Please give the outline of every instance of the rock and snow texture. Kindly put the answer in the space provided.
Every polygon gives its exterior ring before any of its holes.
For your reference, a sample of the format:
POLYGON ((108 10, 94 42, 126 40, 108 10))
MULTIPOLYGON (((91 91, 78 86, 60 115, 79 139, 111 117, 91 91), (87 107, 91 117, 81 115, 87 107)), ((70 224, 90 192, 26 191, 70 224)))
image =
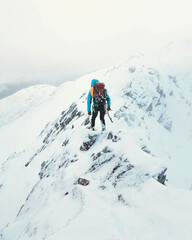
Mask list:
POLYGON ((167 47, 165 53, 155 56, 145 56, 131 57, 126 63, 85 76, 73 82, 67 82, 57 88, 42 86, 26 89, 10 97, 0 101, 0 136, 1 147, 0 158, 0 240, 24 240, 28 239, 37 240, 89 240, 149 240, 192 239, 192 193, 190 189, 192 185, 192 180, 190 174, 190 162, 192 138, 192 71, 190 67, 192 63, 192 48, 191 43, 186 41, 184 45, 173 44, 167 47), (106 117, 107 131, 102 132, 98 117, 96 124, 96 131, 92 132, 86 128, 90 125, 86 110, 86 99, 92 78, 97 78, 105 83, 112 101, 112 110, 113 123, 106 117), (187 54, 178 59, 175 58, 177 49, 188 49, 187 54), (164 178, 167 173, 168 181, 164 178), (184 189, 174 188, 173 186, 179 187, 184 189), (174 58, 170 57, 174 52, 174 58))

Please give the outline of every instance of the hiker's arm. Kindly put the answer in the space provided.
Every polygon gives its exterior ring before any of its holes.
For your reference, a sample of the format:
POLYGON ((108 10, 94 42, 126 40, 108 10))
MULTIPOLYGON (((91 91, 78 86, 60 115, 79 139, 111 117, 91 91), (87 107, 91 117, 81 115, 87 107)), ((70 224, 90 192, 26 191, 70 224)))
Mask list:
POLYGON ((89 93, 87 97, 87 112, 90 112, 91 110, 91 105, 92 99, 90 91, 89 92, 89 93))
POLYGON ((106 94, 107 98, 107 103, 109 108, 111 105, 111 100, 107 92, 106 94))

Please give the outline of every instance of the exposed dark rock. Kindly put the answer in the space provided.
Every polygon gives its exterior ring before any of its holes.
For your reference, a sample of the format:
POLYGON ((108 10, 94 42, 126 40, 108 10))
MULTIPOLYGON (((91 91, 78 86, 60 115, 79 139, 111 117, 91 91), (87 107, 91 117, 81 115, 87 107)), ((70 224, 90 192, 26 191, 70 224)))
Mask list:
POLYGON ((112 139, 113 137, 113 133, 110 131, 108 134, 107 139, 112 139))
POLYGON ((116 142, 121 139, 115 135, 112 135, 114 134, 110 131, 108 134, 107 139, 110 139, 114 142, 116 142))
POLYGON ((43 143, 48 143, 48 141, 47 141, 53 132, 53 130, 51 128, 50 130, 46 137, 44 138, 43 143))
POLYGON ((122 194, 119 194, 118 197, 118 201, 125 202, 124 198, 123 198, 122 194))
POLYGON ((58 168, 58 169, 62 168, 65 164, 65 162, 64 162, 60 164, 58 168))
POLYGON ((83 115, 81 111, 78 111, 77 106, 74 102, 69 108, 67 112, 65 114, 65 111, 62 115, 62 116, 59 121, 60 127, 60 131, 62 131, 75 117, 79 117, 83 115))
POLYGON ((37 151, 29 160, 25 165, 25 167, 29 167, 28 166, 36 156, 38 156, 46 147, 44 144, 42 147, 37 150, 37 151))
POLYGON ((49 160, 51 161, 44 161, 41 165, 41 171, 39 172, 39 176, 41 180, 43 177, 49 177, 50 176, 50 172, 48 171, 47 170, 50 165, 54 162, 56 161, 53 159, 49 160))
POLYGON ((135 92, 129 91, 127 92, 126 93, 125 91, 124 96, 126 96, 134 100, 138 99, 137 98, 137 96, 133 93, 135 92))
POLYGON ((127 171, 125 170, 121 172, 120 172, 116 178, 117 179, 121 178, 127 171))
POLYGON ((125 174, 129 174, 127 173, 135 167, 131 164, 130 163, 127 158, 124 158, 123 155, 119 157, 119 160, 114 167, 111 172, 107 177, 107 179, 111 181, 114 187, 116 186, 119 181, 123 178, 125 174))
MULTIPOLYGON (((121 166, 118 162, 118 165, 114 167, 110 175, 111 177, 117 170, 117 169, 121 167, 121 166)), ((110 177, 109 176, 109 178, 110 178, 110 177)))
POLYGON ((46 167, 46 162, 44 161, 41 165, 41 169, 43 169, 45 167, 46 169, 45 165, 46 167))
POLYGON ((102 154, 103 153, 99 152, 95 155, 93 152, 93 160, 97 160, 102 154))
POLYGON ((62 146, 66 146, 69 142, 69 139, 67 139, 63 142, 62 146))
POLYGON ((88 135, 88 140, 84 141, 82 145, 81 147, 80 145, 80 150, 83 151, 88 151, 91 147, 96 141, 97 137, 96 133, 95 135, 88 135))
POLYGON ((146 112, 151 112, 153 109, 152 103, 149 103, 151 104, 147 107, 146 112))
POLYGON ((120 179, 123 175, 129 171, 134 168, 134 166, 130 164, 127 165, 125 170, 120 172, 117 176, 116 179, 120 179))
POLYGON ((28 166, 30 163, 31 162, 27 162, 25 165, 25 167, 29 167, 28 166))
POLYGON ((112 140, 113 142, 117 142, 119 140, 117 136, 115 135, 112 140))
POLYGON ((104 153, 110 153, 112 151, 109 149, 110 148, 106 146, 102 151, 104 153))
POLYGON ((62 168, 62 167, 66 168, 70 163, 74 163, 74 162, 78 161, 78 158, 71 158, 73 159, 69 158, 64 158, 59 165, 58 169, 62 168))
POLYGON ((89 180, 81 178, 79 178, 77 182, 77 184, 84 185, 82 186, 87 186, 89 184, 89 180))
POLYGON ((158 85, 156 91, 157 89, 157 91, 160 95, 160 97, 164 97, 165 99, 166 95, 161 88, 159 84, 158 85))
POLYGON ((146 105, 146 103, 142 102, 144 103, 141 102, 136 104, 138 105, 137 106, 141 109, 145 107, 146 105))
MULTIPOLYGON (((61 131, 65 129, 68 124, 76 117, 77 118, 81 117, 84 114, 80 111, 78 111, 76 103, 72 103, 68 110, 69 111, 63 111, 59 120, 55 123, 47 134, 48 135, 44 138, 43 143, 44 143, 48 144, 51 140, 54 141, 56 135, 58 135, 61 131)), ((74 127, 72 124, 72 128, 74 127)))
POLYGON ((72 164, 73 163, 79 160, 76 158, 72 159, 71 160, 72 164))
POLYGON ((84 122, 83 125, 85 126, 89 124, 90 124, 90 119, 91 118, 87 117, 84 122))
POLYGON ((165 173, 167 170, 167 168, 165 168, 158 176, 157 178, 158 182, 159 182, 164 185, 165 185, 166 177, 165 173))
POLYGON ((61 162, 58 167, 58 169, 62 168, 62 167, 66 168, 70 163, 74 162, 74 159, 65 158, 65 155, 61 160, 61 162))
POLYGON ((143 149, 142 150, 147 153, 150 154, 151 153, 149 149, 145 146, 141 148, 143 149))
POLYGON ((111 161, 115 156, 114 154, 109 156, 107 158, 107 155, 105 159, 103 156, 103 158, 98 160, 97 162, 93 164, 89 170, 90 172, 97 171, 102 167, 102 165, 106 163, 111 161))
POLYGON ((85 91, 80 97, 81 100, 86 94, 85 91))
MULTIPOLYGON (((74 102, 69 108, 68 111, 63 111, 61 115, 62 115, 60 119, 55 123, 54 124, 50 130, 47 134, 43 141, 44 144, 45 142, 45 145, 44 145, 39 149, 37 151, 29 160, 25 165, 25 167, 27 167, 37 155, 38 155, 48 146, 46 145, 54 141, 57 134, 59 134, 76 116, 77 118, 83 115, 81 111, 78 111, 77 106, 74 102)), ((66 144, 68 144, 67 139, 66 142, 62 143, 64 144, 63 147, 66 144)), ((43 134, 43 130, 42 133, 40 134, 43 134)), ((48 123, 47 127, 49 125, 48 123)), ((72 126, 73 128, 73 125, 72 126)))
POLYGON ((59 128, 59 124, 57 123, 56 122, 54 126, 57 131, 59 128))
POLYGON ((96 160, 104 154, 112 152, 111 151, 106 145, 105 149, 104 147, 102 151, 97 153, 98 154, 93 153, 91 156, 93 159, 94 162, 96 160))

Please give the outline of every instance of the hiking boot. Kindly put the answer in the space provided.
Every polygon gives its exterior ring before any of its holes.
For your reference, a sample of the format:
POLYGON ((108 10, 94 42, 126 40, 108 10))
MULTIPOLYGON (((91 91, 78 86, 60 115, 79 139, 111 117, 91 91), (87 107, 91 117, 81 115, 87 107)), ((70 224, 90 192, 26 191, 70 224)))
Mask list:
POLYGON ((106 127, 104 123, 106 123, 101 121, 101 125, 102 131, 105 131, 106 129, 106 127))

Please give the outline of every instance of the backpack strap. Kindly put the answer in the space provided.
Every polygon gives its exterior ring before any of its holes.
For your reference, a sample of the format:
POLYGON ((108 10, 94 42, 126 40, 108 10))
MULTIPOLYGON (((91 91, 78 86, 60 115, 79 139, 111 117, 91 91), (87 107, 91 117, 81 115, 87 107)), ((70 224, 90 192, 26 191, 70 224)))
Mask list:
POLYGON ((93 86, 90 91, 91 96, 93 99, 93 94, 94 88, 93 86))

